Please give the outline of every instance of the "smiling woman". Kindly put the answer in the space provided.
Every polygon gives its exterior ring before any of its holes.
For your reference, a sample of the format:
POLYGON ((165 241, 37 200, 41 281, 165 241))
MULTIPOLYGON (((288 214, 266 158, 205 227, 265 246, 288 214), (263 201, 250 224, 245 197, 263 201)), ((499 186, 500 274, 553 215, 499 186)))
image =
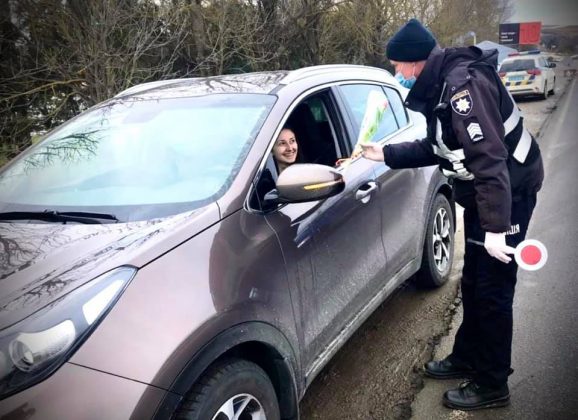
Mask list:
POLYGON ((280 173, 289 166, 297 161, 298 153, 298 143, 294 132, 291 128, 285 127, 281 131, 274 145, 272 152, 277 164, 279 173, 280 173))

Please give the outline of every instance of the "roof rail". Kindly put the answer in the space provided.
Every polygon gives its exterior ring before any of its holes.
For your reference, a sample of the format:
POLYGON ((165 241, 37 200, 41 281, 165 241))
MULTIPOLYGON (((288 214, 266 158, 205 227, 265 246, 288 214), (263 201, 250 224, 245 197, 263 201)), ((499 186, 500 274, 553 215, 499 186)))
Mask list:
POLYGON ((297 80, 330 72, 352 70, 374 72, 385 72, 390 75, 386 70, 375 67, 361 65, 339 64, 331 64, 329 65, 322 65, 306 67, 290 71, 280 82, 280 84, 288 84, 297 80))
POLYGON ((195 78, 183 78, 181 79, 172 79, 156 81, 152 82, 148 82, 135 85, 120 92, 115 95, 114 98, 118 98, 123 96, 130 95, 142 92, 171 84, 189 80, 193 80, 195 78))
POLYGON ((514 52, 507 55, 509 56, 519 56, 530 55, 541 54, 541 51, 539 50, 528 50, 530 51, 518 52, 514 52))

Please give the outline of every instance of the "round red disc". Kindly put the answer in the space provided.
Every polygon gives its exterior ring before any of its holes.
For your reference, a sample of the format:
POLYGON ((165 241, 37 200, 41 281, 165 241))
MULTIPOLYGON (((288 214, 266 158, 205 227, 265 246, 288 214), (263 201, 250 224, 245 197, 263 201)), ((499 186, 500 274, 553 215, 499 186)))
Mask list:
POLYGON ((533 245, 528 245, 523 248, 520 255, 523 262, 529 265, 535 265, 539 263, 541 259, 542 255, 541 250, 537 246, 533 245))
POLYGON ((544 244, 537 240, 533 239, 527 239, 518 244, 515 249, 514 258, 519 267, 528 271, 535 271, 541 269, 546 263, 548 259, 548 251, 544 244))

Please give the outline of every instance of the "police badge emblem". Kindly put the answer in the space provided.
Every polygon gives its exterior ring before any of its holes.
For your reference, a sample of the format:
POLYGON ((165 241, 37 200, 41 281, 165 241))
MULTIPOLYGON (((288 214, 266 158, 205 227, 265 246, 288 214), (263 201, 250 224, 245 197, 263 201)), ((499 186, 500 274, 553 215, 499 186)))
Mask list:
POLYGON ((468 90, 464 90, 459 92, 453 96, 450 101, 453 110, 459 115, 465 116, 469 115, 473 106, 473 102, 468 90))

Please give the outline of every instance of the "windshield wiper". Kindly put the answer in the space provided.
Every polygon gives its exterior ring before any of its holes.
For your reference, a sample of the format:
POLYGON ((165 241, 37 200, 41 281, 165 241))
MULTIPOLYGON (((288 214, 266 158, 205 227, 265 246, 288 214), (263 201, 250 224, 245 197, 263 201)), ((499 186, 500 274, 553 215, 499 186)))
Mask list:
POLYGON ((27 211, 5 212, 0 213, 0 221, 17 220, 40 220, 50 222, 63 222, 61 223, 73 222, 87 224, 102 224, 104 220, 110 223, 115 223, 120 221, 114 215, 102 213, 80 212, 60 212, 52 210, 46 210, 42 211, 27 211))

